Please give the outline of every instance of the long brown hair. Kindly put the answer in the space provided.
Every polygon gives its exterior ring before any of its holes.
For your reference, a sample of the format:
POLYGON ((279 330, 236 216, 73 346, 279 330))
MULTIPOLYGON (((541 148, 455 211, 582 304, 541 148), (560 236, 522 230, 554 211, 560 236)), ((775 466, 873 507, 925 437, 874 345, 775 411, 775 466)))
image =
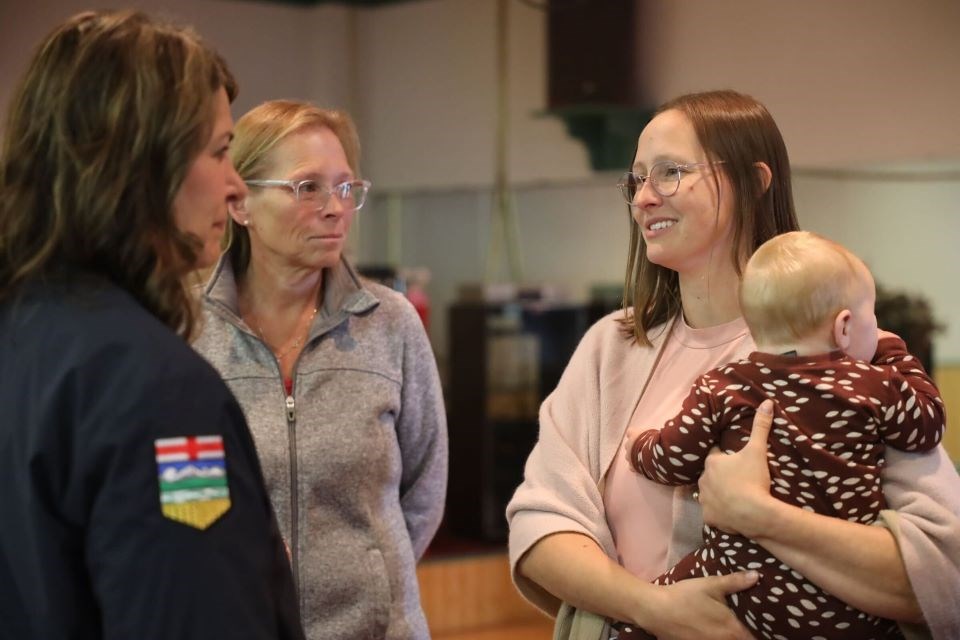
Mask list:
MULTIPOLYGON (((287 100, 274 100, 260 104, 237 120, 230 154, 237 172, 243 180, 274 178, 265 174, 270 170, 271 151, 281 142, 290 136, 306 129, 322 127, 330 129, 341 143, 349 166, 356 177, 360 177, 359 168, 360 144, 355 125, 349 114, 343 111, 318 107, 306 102, 287 100)), ((238 277, 245 273, 250 261, 250 243, 248 230, 231 218, 228 239, 228 252, 234 272, 238 277)))
MULTIPOLYGON (((734 202, 732 262, 737 274, 741 274, 744 263, 761 244, 773 236, 799 229, 793 201, 789 160, 780 130, 765 106, 752 97, 729 90, 685 94, 661 105, 655 115, 671 110, 679 111, 689 119, 708 160, 715 163, 714 171, 723 171, 731 184, 734 202), (765 162, 773 173, 770 185, 765 189, 756 167, 757 162, 765 162)), ((646 247, 640 228, 631 218, 629 248, 624 290, 624 315, 620 327, 641 345, 650 345, 646 332, 681 312, 679 275, 673 270, 651 263, 646 257, 646 247)))
POLYGON ((209 136, 213 125, 215 92, 223 87, 232 101, 237 86, 224 61, 191 30, 155 22, 139 11, 80 13, 53 31, 37 50, 12 100, 0 162, 0 300, 11 296, 24 282, 64 271, 93 271, 107 277, 129 292, 165 324, 185 337, 192 333, 196 314, 183 278, 195 265, 200 246, 196 239, 177 230, 173 216, 173 202, 189 168, 209 136))

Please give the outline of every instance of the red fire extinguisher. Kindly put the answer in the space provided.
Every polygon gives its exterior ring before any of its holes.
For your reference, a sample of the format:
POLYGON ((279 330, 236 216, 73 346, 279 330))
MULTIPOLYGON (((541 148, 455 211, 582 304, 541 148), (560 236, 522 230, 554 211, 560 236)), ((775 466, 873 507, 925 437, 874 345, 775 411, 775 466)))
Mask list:
POLYGON ((426 290, 426 286, 430 279, 430 270, 424 267, 408 269, 406 277, 407 283, 406 297, 410 300, 421 319, 425 329, 429 332, 430 301, 426 290))

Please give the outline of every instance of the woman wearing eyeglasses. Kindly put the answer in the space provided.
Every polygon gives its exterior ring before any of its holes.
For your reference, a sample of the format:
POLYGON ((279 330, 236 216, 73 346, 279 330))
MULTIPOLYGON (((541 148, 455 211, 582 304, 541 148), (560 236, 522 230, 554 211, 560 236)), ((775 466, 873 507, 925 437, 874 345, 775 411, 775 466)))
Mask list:
POLYGON ((250 424, 297 582, 304 627, 309 638, 429 638, 414 569, 439 525, 446 488, 447 450, 445 415, 435 361, 424 328, 413 306, 401 295, 381 285, 361 280, 342 254, 352 221, 364 204, 370 184, 358 174, 359 143, 349 115, 294 101, 271 101, 254 109, 237 121, 232 149, 234 164, 250 190, 246 200, 232 211, 230 246, 213 273, 203 295, 205 327, 196 347, 220 372, 240 402, 250 424))
MULTIPOLYGON (((575 620, 581 633, 593 626, 592 638, 614 638, 636 627, 662 639, 754 637, 727 608, 725 597, 749 598, 758 576, 750 572, 685 580, 667 587, 649 583, 701 542, 701 522, 751 538, 819 587, 866 613, 908 623, 926 622, 933 638, 960 638, 960 621, 954 605, 960 598, 960 482, 942 447, 926 455, 889 450, 882 486, 890 508, 877 527, 810 513, 771 497, 764 439, 772 417, 758 412, 754 425, 756 444, 732 455, 711 454, 698 489, 665 487, 632 473, 625 454, 634 433, 663 423, 677 413, 694 380, 702 373, 747 355, 756 348, 740 312, 737 293, 742 268, 754 249, 771 237, 797 228, 791 190, 789 162, 780 132, 764 105, 732 90, 684 95, 662 106, 640 136, 632 168, 618 184, 629 206, 631 234, 624 294, 632 305, 601 320, 586 334, 557 387, 540 410, 540 438, 526 465, 525 478, 508 507, 511 566, 520 592, 545 611, 557 613, 560 600, 578 609, 575 620), (586 611, 620 623, 612 626, 586 611)), ((796 638, 845 638, 843 629, 798 610, 796 638)), ((571 616, 571 606, 562 607, 561 619, 571 616)))

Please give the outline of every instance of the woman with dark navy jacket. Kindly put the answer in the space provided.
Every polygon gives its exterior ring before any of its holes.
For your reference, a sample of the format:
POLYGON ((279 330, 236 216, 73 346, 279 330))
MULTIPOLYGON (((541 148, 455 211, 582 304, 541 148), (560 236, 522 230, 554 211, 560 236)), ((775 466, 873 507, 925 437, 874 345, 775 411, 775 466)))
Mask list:
POLYGON ((238 405, 215 371, 183 341, 194 331, 196 316, 183 280, 192 269, 213 264, 226 223, 228 202, 246 194, 227 154, 233 127, 229 106, 237 88, 223 61, 188 30, 155 23, 137 12, 79 14, 56 29, 40 46, 12 103, 0 165, 0 458, 4 479, 0 486, 0 638, 302 638, 292 579, 251 437, 238 405))

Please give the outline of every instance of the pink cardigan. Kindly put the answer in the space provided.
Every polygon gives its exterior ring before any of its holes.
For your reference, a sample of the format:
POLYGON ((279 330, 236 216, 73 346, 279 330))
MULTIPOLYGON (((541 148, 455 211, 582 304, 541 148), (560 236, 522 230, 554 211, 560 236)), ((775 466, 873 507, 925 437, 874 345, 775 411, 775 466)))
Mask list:
MULTIPOLYGON (((604 512, 601 483, 617 451, 637 400, 664 338, 663 326, 654 329, 648 334, 654 348, 639 348, 623 337, 616 322, 619 311, 598 321, 583 338, 556 388, 540 407, 540 437, 525 466, 525 478, 506 509, 510 526, 509 551, 513 579, 522 595, 549 614, 556 615, 559 600, 516 572, 517 561, 541 538, 557 532, 577 532, 592 538, 612 558, 618 557, 604 512)), ((926 454, 909 454, 889 449, 882 484, 890 509, 880 515, 897 539, 913 587, 933 637, 937 640, 960 639, 960 478, 942 447, 926 454)), ((701 543, 702 519, 698 504, 690 499, 688 489, 677 487, 673 501, 673 535, 668 548, 670 565, 701 543)))

